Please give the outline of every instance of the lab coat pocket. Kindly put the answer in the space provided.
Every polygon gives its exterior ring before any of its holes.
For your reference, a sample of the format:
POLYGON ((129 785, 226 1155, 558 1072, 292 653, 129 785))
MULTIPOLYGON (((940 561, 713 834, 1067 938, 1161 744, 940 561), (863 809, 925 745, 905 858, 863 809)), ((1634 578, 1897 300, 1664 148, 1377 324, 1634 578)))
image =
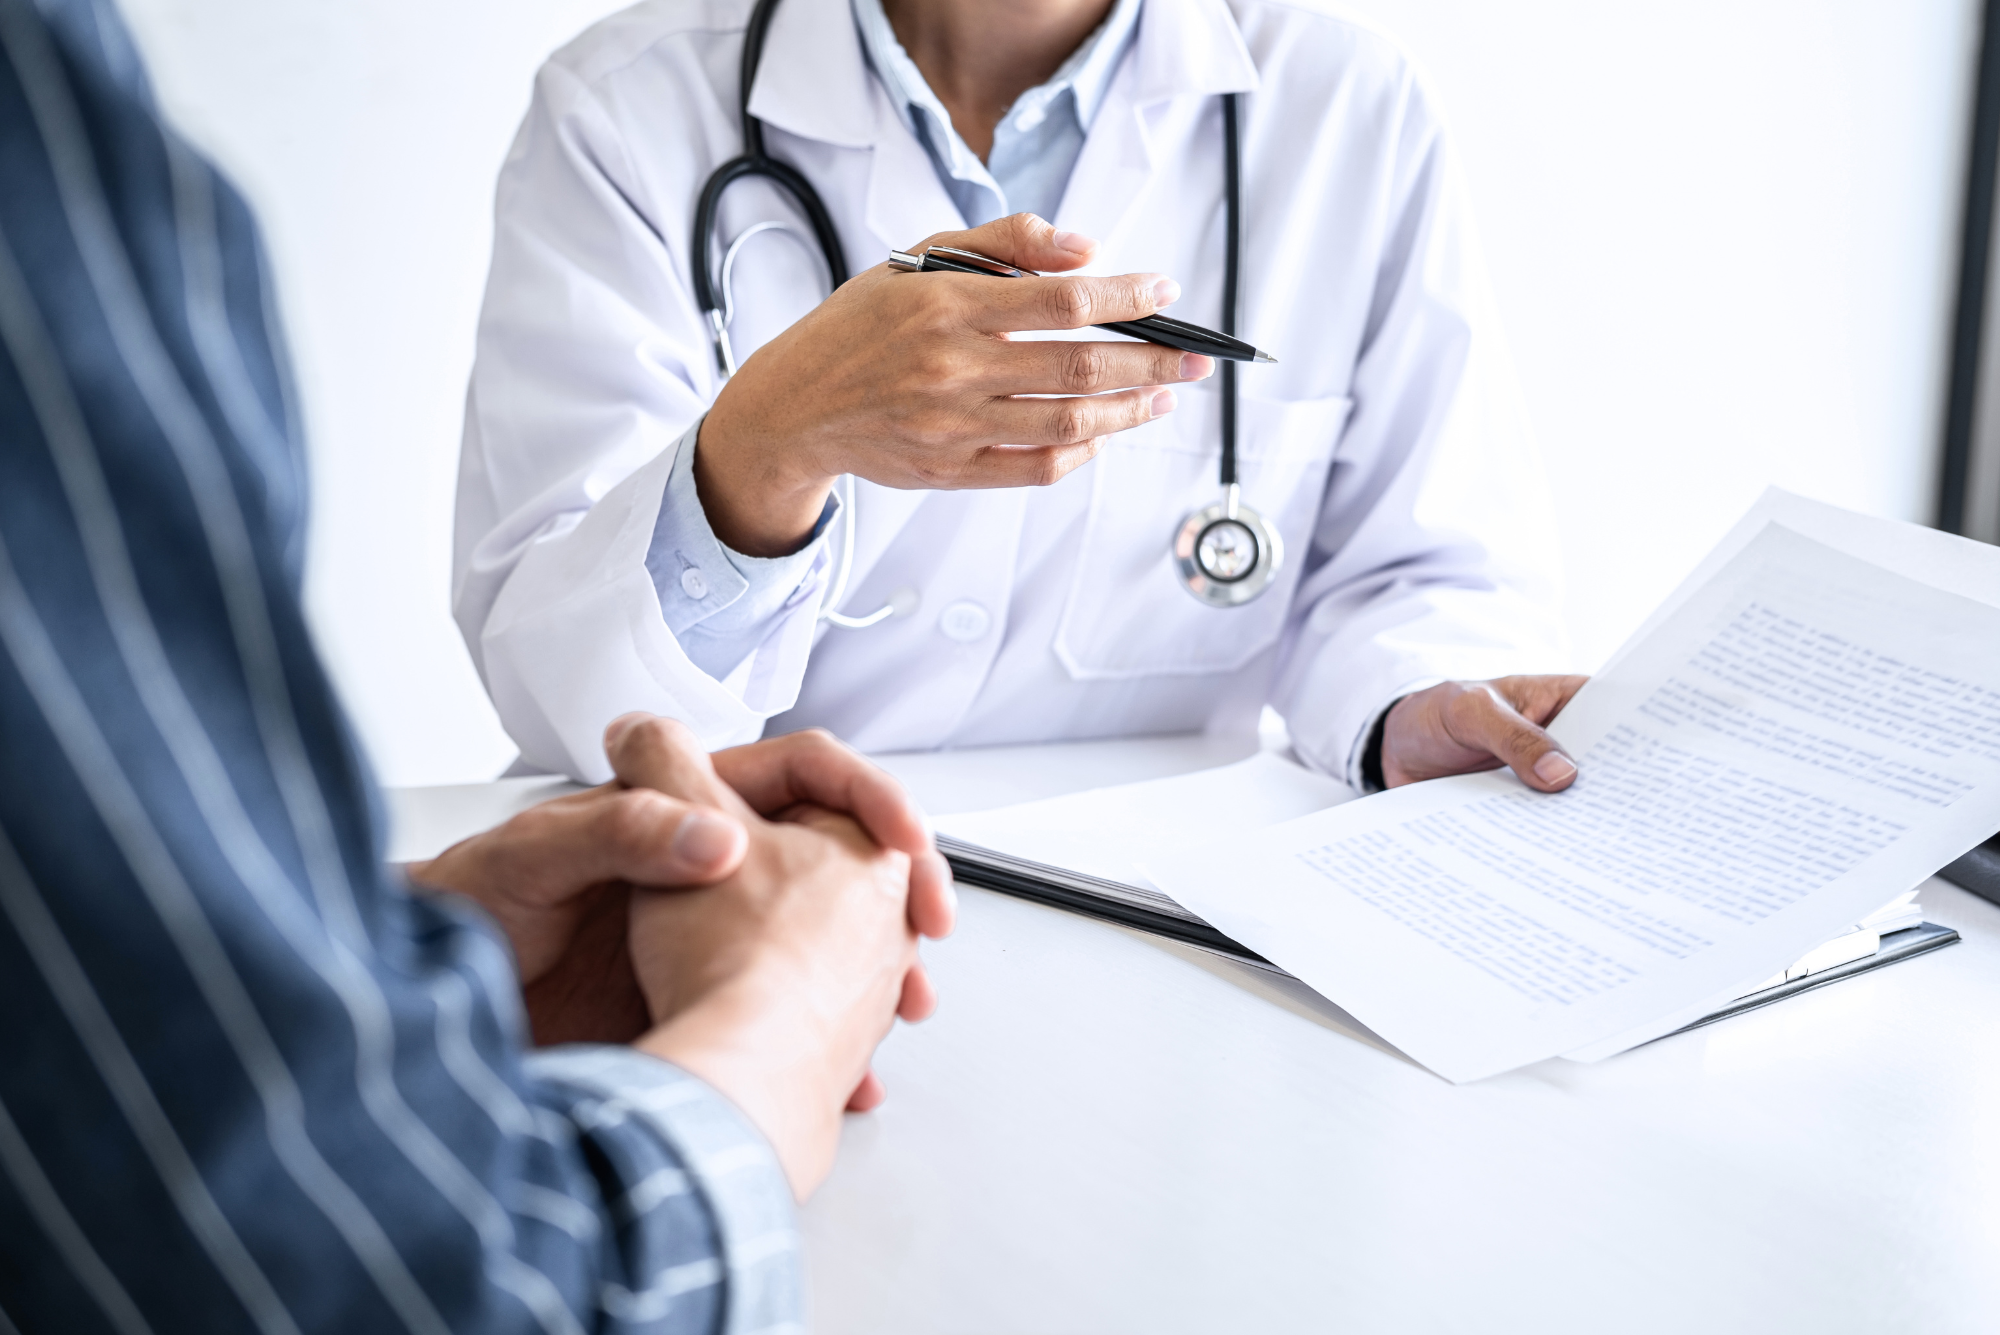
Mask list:
POLYGON ((1240 668, 1275 643, 1282 631, 1323 494, 1329 466, 1353 401, 1345 397, 1285 401, 1240 397, 1238 432, 1241 499, 1277 527, 1286 552, 1277 580, 1262 597, 1238 607, 1218 608, 1201 603, 1181 584, 1170 544, 1185 514, 1221 499, 1213 399, 1203 396, 1169 418, 1114 439, 1095 462, 1091 505, 1071 587, 1055 636, 1054 650, 1073 680, 1097 680, 1226 673, 1240 668))

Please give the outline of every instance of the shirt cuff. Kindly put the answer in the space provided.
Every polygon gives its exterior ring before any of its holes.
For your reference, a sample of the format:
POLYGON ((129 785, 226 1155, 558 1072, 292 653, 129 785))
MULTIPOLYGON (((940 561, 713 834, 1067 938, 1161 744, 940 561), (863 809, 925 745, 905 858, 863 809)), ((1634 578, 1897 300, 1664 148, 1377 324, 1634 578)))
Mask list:
POLYGON ((1382 785, 1370 782, 1364 768, 1368 745, 1378 725, 1384 724, 1388 711, 1407 696, 1441 683, 1446 678, 1435 677, 1420 679, 1404 686, 1392 694, 1384 704, 1367 716, 1364 725, 1353 740, 1343 772, 1344 781, 1357 793, 1366 794, 1381 790, 1382 785))
MULTIPOLYGON (((570 1045, 531 1053, 524 1060, 529 1076, 559 1084, 581 1095, 569 1114, 584 1131, 634 1120, 648 1127, 674 1149, 712 1213, 720 1246, 725 1287, 725 1335, 804 1330, 802 1261, 791 1187, 765 1139, 732 1103, 706 1083, 668 1062, 620 1046, 570 1045)), ((623 1295, 622 1302, 644 1309, 647 1294, 623 1295)), ((647 1184, 634 1184, 633 1196, 647 1184)))
POLYGON ((767 622, 785 608, 806 581, 814 576, 824 536, 839 511, 838 493, 831 493, 810 536, 798 551, 779 558, 757 558, 734 552, 715 536, 699 496, 692 470, 702 421, 698 420, 679 440, 646 561, 668 627, 703 669, 722 676, 701 661, 687 634, 699 628, 702 636, 727 644, 722 653, 724 673, 761 639, 767 622), (729 658, 728 646, 744 650, 729 658))

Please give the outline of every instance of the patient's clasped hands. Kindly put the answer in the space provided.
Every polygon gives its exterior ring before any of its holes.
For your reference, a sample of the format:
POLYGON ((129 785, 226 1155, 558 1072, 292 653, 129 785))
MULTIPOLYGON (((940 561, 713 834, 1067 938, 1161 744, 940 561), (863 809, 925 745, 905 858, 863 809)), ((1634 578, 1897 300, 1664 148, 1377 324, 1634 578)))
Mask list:
MULTIPOLYGON (((700 1076, 734 1102, 766 1135, 801 1200, 825 1177, 837 1147, 841 1110, 866 1111, 884 1097, 868 1062, 895 1019, 922 1021, 935 1007, 935 994, 917 955, 918 938, 946 936, 956 913, 950 873, 921 814, 895 780, 825 732, 806 732, 707 754, 687 727, 672 720, 631 713, 611 723, 604 742, 616 779, 602 786, 541 804, 408 870, 412 883, 459 894, 484 906, 510 938, 536 1043, 627 1042, 700 1076)), ((1386 718, 1381 759, 1389 786, 1505 764, 1544 792, 1565 788, 1577 771, 1543 729, 1583 682, 1581 677, 1516 677, 1476 683, 1446 682, 1402 699, 1386 718)))
POLYGON ((921 815, 895 780, 825 733, 802 733, 707 755, 678 722, 628 714, 606 730, 606 750, 617 778, 607 785, 539 805, 408 870, 413 882, 473 898, 495 917, 513 944, 536 1042, 628 1042, 697 1074, 730 1098, 764 1132, 801 1199, 826 1175, 837 1145, 840 1112, 872 1108, 884 1095, 868 1061, 895 1019, 922 1020, 935 1008, 935 994, 917 956, 917 938, 947 935, 955 913, 950 875, 921 815))

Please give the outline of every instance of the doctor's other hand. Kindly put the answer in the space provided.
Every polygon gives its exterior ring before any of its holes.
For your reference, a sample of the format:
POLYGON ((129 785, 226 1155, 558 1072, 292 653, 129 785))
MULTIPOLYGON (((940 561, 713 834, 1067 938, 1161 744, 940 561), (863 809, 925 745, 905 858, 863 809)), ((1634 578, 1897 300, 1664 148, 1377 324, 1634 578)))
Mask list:
POLYGON ((765 557, 795 552, 811 535, 834 479, 845 473, 903 489, 1001 488, 1051 484, 1094 456, 1107 436, 1158 418, 1176 405, 1170 385, 1207 378, 1215 370, 1212 359, 1138 341, 1013 340, 1015 332, 1076 329, 1149 316, 1178 298, 1179 286, 1163 275, 1063 276, 1095 255, 1094 240, 1054 229, 1035 215, 1019 214, 967 231, 936 234, 912 249, 946 244, 988 255, 1045 276, 1006 280, 951 273, 903 273, 880 264, 860 274, 746 360, 722 389, 700 429, 693 473, 713 532, 737 552, 765 557))
POLYGON ((1391 709, 1384 724, 1381 757, 1383 779, 1389 788, 1443 776, 1509 767, 1532 789, 1554 793, 1571 785, 1578 768, 1544 729, 1589 678, 1582 675, 1526 675, 1471 682, 1445 682, 1402 698, 1391 709))
POLYGON ((709 885, 738 870, 748 848, 746 832, 740 822, 716 809, 615 782, 539 804, 427 861, 408 864, 404 872, 415 888, 451 892, 476 902, 494 918, 512 945, 534 1042, 541 1046, 565 1042, 631 1042, 651 1023, 628 950, 631 885, 670 887, 709 885))

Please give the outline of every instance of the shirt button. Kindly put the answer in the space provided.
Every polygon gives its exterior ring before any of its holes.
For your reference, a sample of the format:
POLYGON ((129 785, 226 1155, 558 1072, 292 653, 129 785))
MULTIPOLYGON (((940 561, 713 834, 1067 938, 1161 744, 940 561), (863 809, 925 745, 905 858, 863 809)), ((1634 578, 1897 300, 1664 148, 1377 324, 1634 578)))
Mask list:
POLYGON ((691 567, 684 570, 679 581, 685 594, 691 599, 700 600, 705 598, 709 590, 708 583, 699 569, 691 567))
POLYGON ((946 607, 940 615, 939 628, 946 637, 961 643, 970 643, 981 639, 991 627, 991 616, 983 606, 973 601, 958 601, 946 607))

